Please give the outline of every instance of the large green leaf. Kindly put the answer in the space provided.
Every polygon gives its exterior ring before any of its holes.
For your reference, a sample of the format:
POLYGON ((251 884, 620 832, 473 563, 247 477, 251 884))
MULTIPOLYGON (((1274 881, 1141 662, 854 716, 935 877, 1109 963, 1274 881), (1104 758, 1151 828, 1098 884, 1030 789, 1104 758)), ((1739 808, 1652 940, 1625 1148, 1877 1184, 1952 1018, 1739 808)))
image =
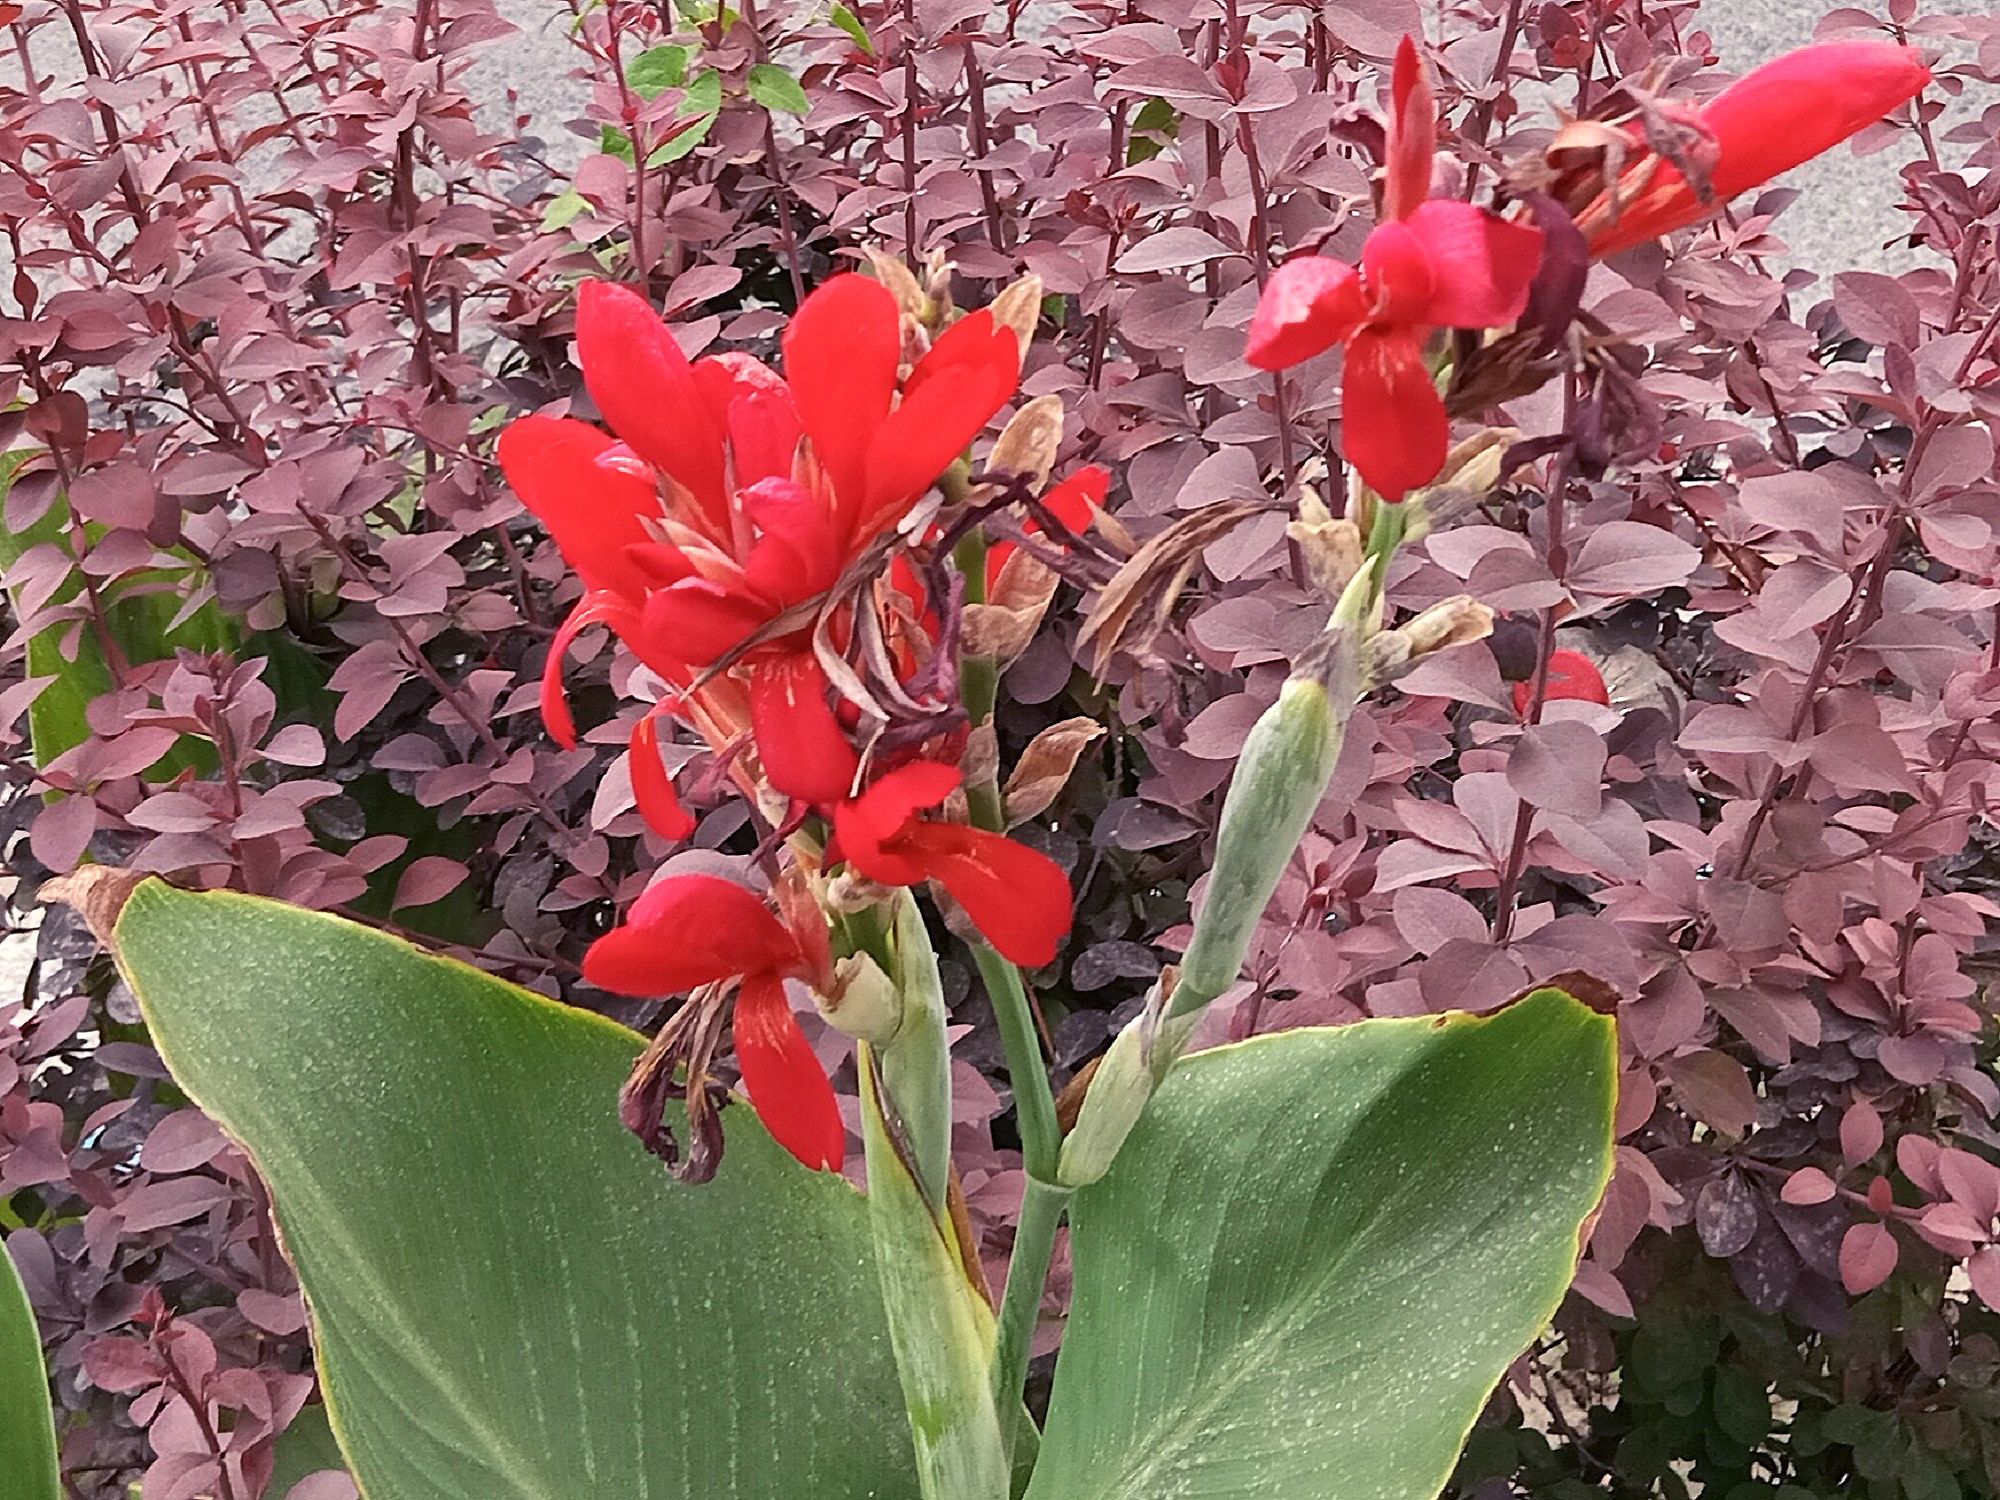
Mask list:
POLYGON ((1441 1490, 1471 1424, 1505 1367, 1544 1327, 1572 1277, 1580 1228, 1609 1177, 1615 1056, 1611 1021, 1548 989, 1488 1018, 1421 1018, 1288 1032, 1189 1058, 1171 1072, 1105 1178, 1073 1200, 1074 1302, 1030 1500, 1420 1500, 1441 1490))
POLYGON ((121 962, 167 1064, 186 1091, 252 1152, 267 1180, 311 1306, 328 1411, 353 1471, 370 1500, 775 1499, 797 1495, 905 1500, 917 1492, 907 1428, 887 1339, 863 1199, 837 1177, 809 1172, 774 1145, 748 1109, 728 1109, 729 1147, 718 1179, 701 1187, 678 1186, 618 1124, 613 1099, 641 1044, 631 1032, 350 923, 231 893, 187 894, 150 881, 131 894, 114 933, 121 962))
POLYGON ((0 1472, 7 1500, 61 1500, 50 1396, 36 1322, 12 1259, 0 1248, 0 1472))

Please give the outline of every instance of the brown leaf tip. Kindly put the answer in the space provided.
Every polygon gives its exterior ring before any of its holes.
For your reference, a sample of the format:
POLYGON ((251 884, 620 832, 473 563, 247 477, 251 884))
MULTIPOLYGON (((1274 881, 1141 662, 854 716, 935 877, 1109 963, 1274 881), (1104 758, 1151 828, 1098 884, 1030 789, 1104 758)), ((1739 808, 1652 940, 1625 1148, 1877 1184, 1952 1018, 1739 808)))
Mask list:
POLYGON ((152 877, 145 873, 100 865, 85 865, 70 874, 46 881, 38 890, 41 901, 67 905, 80 915, 103 948, 112 949, 114 928, 126 903, 136 887, 152 877))
POLYGON ((1551 988, 1563 991, 1593 1011, 1605 1015, 1615 1015, 1622 996, 1619 991, 1607 981, 1581 970, 1571 970, 1552 975, 1513 999, 1519 1000, 1538 990, 1551 988))

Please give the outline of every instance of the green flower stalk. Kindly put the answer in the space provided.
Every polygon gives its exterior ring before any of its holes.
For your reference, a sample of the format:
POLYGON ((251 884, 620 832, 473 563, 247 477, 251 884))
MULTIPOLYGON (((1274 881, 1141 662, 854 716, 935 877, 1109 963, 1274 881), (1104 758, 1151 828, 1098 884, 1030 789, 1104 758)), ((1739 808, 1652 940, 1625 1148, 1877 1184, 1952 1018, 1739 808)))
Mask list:
POLYGON ((1330 782, 1353 708, 1365 689, 1369 643, 1380 623, 1381 602, 1375 579, 1383 563, 1371 556, 1347 583, 1325 632, 1298 662, 1274 703, 1250 730, 1223 808, 1215 860, 1184 962, 1170 987, 1163 980, 1145 1011, 1121 1032, 1093 1078, 1074 1129, 1064 1143, 1058 1178, 1065 1186, 1083 1186, 1102 1177, 1163 1077, 1186 1045, 1200 1011, 1237 980, 1259 921, 1330 782))

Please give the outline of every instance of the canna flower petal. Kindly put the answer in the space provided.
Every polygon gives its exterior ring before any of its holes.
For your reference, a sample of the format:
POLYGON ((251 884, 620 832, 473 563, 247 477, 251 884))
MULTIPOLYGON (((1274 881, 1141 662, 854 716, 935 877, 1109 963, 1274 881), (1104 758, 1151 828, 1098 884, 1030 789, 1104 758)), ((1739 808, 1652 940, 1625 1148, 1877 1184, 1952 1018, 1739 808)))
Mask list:
POLYGON ((767 972, 747 977, 735 1003, 733 1031, 736 1055, 752 1106, 775 1140, 810 1169, 839 1171, 846 1155, 846 1131, 830 1081, 799 1026, 778 976, 767 972))
MULTIPOLYGON (((1562 700, 1584 701, 1606 706, 1610 704, 1608 689, 1599 670, 1590 657, 1574 649, 1557 649, 1550 654, 1544 703, 1562 700)), ((1520 681, 1513 684, 1512 695, 1517 716, 1526 718, 1533 700, 1533 681, 1520 681)))
POLYGON ((960 768, 931 761, 915 761, 888 772, 855 798, 837 803, 834 812, 836 836, 843 857, 867 878, 891 885, 914 885, 927 878, 924 866, 892 846, 920 811, 939 805, 963 783, 960 768))
POLYGON ((823 500, 787 478, 761 481, 740 494, 739 502, 762 534, 752 548, 744 568, 745 587, 776 606, 789 607, 831 587, 839 578, 848 557, 839 521, 823 500))
POLYGON ((1397 220, 1379 224, 1364 243, 1361 269, 1364 285, 1371 303, 1371 327, 1398 324, 1413 327, 1433 322, 1428 312, 1443 266, 1434 267, 1427 247, 1412 227, 1397 220))
POLYGON ((727 524, 722 436, 701 396, 691 367, 675 337, 646 300, 632 289, 603 281, 587 281, 580 287, 576 331, 578 357, 589 393, 611 429, 649 463, 687 488, 712 524, 727 524))
POLYGON ((1415 39, 1406 33, 1398 47, 1392 73, 1392 105, 1387 127, 1382 215, 1384 221, 1405 219, 1430 197, 1436 150, 1437 114, 1428 68, 1419 54, 1415 39))
POLYGON ((590 593, 585 595, 562 623, 551 642, 545 661, 540 687, 540 709, 545 728, 562 749, 575 750, 578 744, 575 722, 569 707, 563 680, 564 667, 568 650, 582 630, 596 624, 613 622, 623 611, 614 597, 604 593, 590 593))
POLYGON ((782 653, 756 664, 750 673, 749 696, 753 737, 767 781, 785 796, 812 804, 838 804, 850 795, 860 762, 829 703, 830 681, 810 649, 782 653))
POLYGON ((1492 328, 1509 326, 1521 317, 1542 255, 1544 232, 1534 225, 1506 220, 1486 210, 1452 199, 1434 199, 1419 206, 1404 222, 1404 228, 1420 244, 1434 276, 1421 321, 1431 325, 1461 328, 1492 328))
POLYGON ((695 831, 696 821, 683 804, 661 758, 657 722, 665 706, 655 706, 638 720, 631 732, 628 748, 631 781, 637 805, 649 827, 663 838, 673 841, 685 839, 695 831))
POLYGON ((1423 356, 1422 338, 1412 330, 1361 333, 1349 342, 1343 376, 1342 445, 1350 462, 1375 492, 1392 502, 1435 478, 1443 467, 1449 444, 1449 420, 1423 356))
POLYGON ((945 331, 912 372, 898 403, 874 436, 867 455, 865 502, 851 544, 856 548, 896 521, 940 477, 1015 393, 1020 379, 1020 341, 1011 329, 998 325, 987 309, 961 319, 945 331))
POLYGON ((709 983, 753 973, 785 973, 800 965, 801 956, 795 939, 759 896, 730 881, 709 875, 677 875, 657 881, 633 903, 622 924, 595 941, 584 954, 584 979, 601 989, 623 995, 649 997, 684 992, 709 983))
MULTIPOLYGON (((1041 506, 1072 532, 1080 536, 1087 530, 1096 512, 1103 507, 1109 492, 1110 476, 1103 468, 1091 465, 1078 470, 1049 490, 1041 499, 1041 506)), ((1000 541, 990 547, 987 556, 986 576, 989 595, 997 584, 1007 557, 1017 550, 1015 543, 1000 541)), ((1042 529, 1031 516, 1024 525, 1028 534, 1039 534, 1042 529)))
POLYGON ((1368 299, 1355 266, 1323 256, 1300 256, 1278 266, 1263 289, 1248 334, 1245 357, 1250 364, 1265 370, 1282 370, 1321 353, 1353 336, 1369 316, 1368 299))
POLYGON ((791 393, 780 376, 752 356, 731 352, 704 358, 694 364, 694 374, 717 429, 727 434, 731 481, 737 490, 747 489, 766 479, 792 479, 797 449, 803 432, 791 393))
POLYGON ((597 429, 574 419, 529 415, 511 422, 501 433, 496 451, 508 481, 526 508, 544 524, 564 557, 590 590, 605 590, 637 598, 649 584, 645 571, 628 556, 628 548, 653 544, 643 518, 660 514, 653 480, 631 464, 618 462, 624 449, 597 429))
POLYGON ((1017 965, 1034 969, 1054 960, 1071 925, 1072 894, 1066 872, 1045 855, 998 833, 956 824, 929 822, 911 824, 896 841, 896 848, 953 897, 997 952, 1017 965))
POLYGON ((1081 534, 1089 525, 1108 497, 1110 482, 1109 472, 1096 465, 1087 465, 1064 479, 1042 497, 1041 505, 1072 531, 1081 534))
POLYGON ((880 283, 851 272, 832 278, 806 298, 794 314, 783 337, 785 375, 803 427, 850 523, 864 505, 869 448, 894 399, 902 342, 899 308, 892 293, 880 283))
POLYGON ((1931 80, 1929 69, 1913 49, 1886 42, 1853 41, 1804 47, 1759 67, 1730 87, 1703 109, 1701 118, 1716 140, 1719 154, 1710 178, 1717 197, 1728 199, 1810 159, 1875 123, 1920 92, 1931 80))
POLYGON ((1915 50, 1887 42, 1850 41, 1815 44, 1781 56, 1745 75, 1700 111, 1700 122, 1713 138, 1714 162, 1709 174, 1712 196, 1705 203, 1680 170, 1647 152, 1621 174, 1622 203, 1608 191, 1578 216, 1594 256, 1607 256, 1706 219, 1729 199, 1836 146, 1914 98, 1930 82, 1930 71, 1915 50))
POLYGON ((761 600, 709 580, 690 577, 653 592, 646 600, 642 623, 649 666, 655 658, 671 659, 697 668, 708 665, 735 648, 769 621, 771 611, 761 600))

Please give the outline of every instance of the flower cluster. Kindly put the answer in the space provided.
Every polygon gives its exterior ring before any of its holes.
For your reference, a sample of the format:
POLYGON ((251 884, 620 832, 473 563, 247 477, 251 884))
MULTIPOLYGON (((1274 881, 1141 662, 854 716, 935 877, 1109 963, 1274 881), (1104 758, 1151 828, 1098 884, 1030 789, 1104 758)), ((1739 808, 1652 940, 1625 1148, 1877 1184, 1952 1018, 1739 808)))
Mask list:
MULTIPOLYGON (((502 433, 499 458, 522 500, 545 523, 587 590, 555 638, 541 697, 550 732, 569 745, 576 736, 561 684, 563 653, 585 627, 608 625, 665 689, 631 733, 634 795, 656 833, 681 840, 696 827, 660 760, 658 718, 672 714, 701 734, 754 805, 776 805, 772 835, 792 838, 794 858, 822 876, 842 867, 864 888, 938 884, 1005 959, 1032 967, 1050 962, 1070 924, 1069 880, 1050 858, 993 830, 931 816, 962 784, 963 715, 946 691, 955 678, 944 619, 954 605, 907 563, 939 540, 919 503, 1014 394, 1025 333, 986 308, 953 321, 932 338, 883 282, 852 272, 832 279, 802 303, 783 336, 784 375, 741 353, 688 360, 670 329, 635 291, 597 280, 580 288, 575 342, 587 390, 612 434, 572 417, 528 415, 502 433), (875 708, 870 673, 904 700, 933 708, 898 738, 875 708)), ((822 998, 835 992, 824 917, 808 902, 781 925, 750 892, 708 876, 668 876, 654 885, 586 956, 585 977, 611 992, 648 997, 739 981, 733 1034, 745 1084, 772 1133, 809 1166, 838 1167, 843 1132, 830 1088, 785 999, 783 979, 801 978, 822 998)), ((1101 476, 1087 471, 1048 496, 1049 513, 1079 521, 1102 492, 1101 476)))
MULTIPOLYGON (((1459 200, 1431 196, 1438 121, 1430 81, 1412 38, 1405 36, 1395 58, 1385 146, 1380 220, 1363 246, 1360 267, 1328 256, 1299 256, 1277 268, 1264 288, 1247 336, 1245 358, 1260 368, 1278 372, 1334 347, 1343 347, 1343 443, 1348 461, 1372 491, 1393 502, 1436 478, 1445 464, 1450 440, 1447 411, 1427 347, 1434 329, 1502 330, 1521 318, 1544 262, 1544 229, 1459 200)), ((1885 42, 1824 43, 1786 55, 1745 76, 1703 109, 1640 100, 1631 119, 1574 121, 1553 139, 1544 172, 1552 212, 1567 214, 1592 257, 1612 255, 1708 218, 1729 199, 1835 146, 1915 97, 1931 76, 1914 50, 1885 42)))

